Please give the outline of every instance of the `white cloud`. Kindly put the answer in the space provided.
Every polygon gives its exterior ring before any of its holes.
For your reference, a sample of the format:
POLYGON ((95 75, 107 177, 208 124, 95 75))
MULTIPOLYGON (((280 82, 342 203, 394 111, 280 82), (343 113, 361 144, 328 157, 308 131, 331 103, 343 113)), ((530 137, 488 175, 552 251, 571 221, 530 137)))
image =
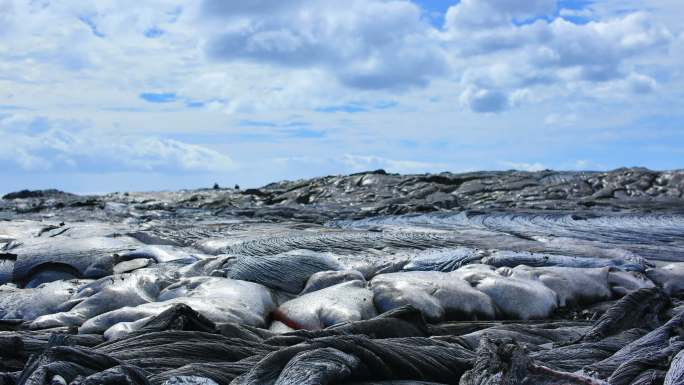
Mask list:
MULTIPOLYGON (((584 97, 597 94, 591 87, 604 87, 602 83, 614 81, 627 81, 634 93, 644 93, 653 90, 655 85, 650 79, 646 58, 664 54, 673 42, 675 34, 651 14, 643 12, 628 13, 601 20, 594 20, 584 24, 576 24, 559 17, 551 17, 556 4, 552 1, 514 2, 486 0, 468 0, 452 6, 447 13, 443 38, 450 50, 456 54, 455 65, 462 73, 461 83, 466 90, 462 98, 477 101, 479 96, 496 96, 499 105, 505 106, 502 95, 512 95, 522 90, 534 90, 527 93, 535 102, 557 95, 558 90, 568 90, 571 96, 584 97), (520 23, 520 19, 529 19, 531 15, 549 17, 550 21, 538 19, 520 23)), ((490 112, 489 104, 467 103, 475 111, 490 112)), ((524 104, 525 99, 518 99, 512 106, 524 104)))
POLYGON ((657 86, 657 82, 652 78, 648 76, 636 73, 631 73, 627 79, 628 84, 631 91, 638 94, 647 93, 653 92, 657 86))
POLYGON ((129 170, 179 173, 186 172, 211 172, 231 170, 235 167, 235 163, 230 157, 208 148, 175 140, 146 136, 137 136, 108 134, 92 135, 88 132, 87 127, 77 122, 37 120, 21 116, 11 115, 0 119, 0 131, 5 139, 0 144, 0 159, 8 164, 17 166, 26 171, 43 171, 47 170, 60 171, 88 170, 94 172, 113 172, 129 170))
POLYGON ((553 113, 547 115, 544 119, 544 124, 548 126, 559 127, 567 127, 572 125, 576 123, 579 119, 577 115, 573 113, 565 114, 559 114, 553 113))
POLYGON ((509 108, 510 103, 507 95, 500 91, 483 89, 477 89, 473 87, 468 87, 461 95, 461 102, 468 106, 471 109, 476 112, 486 113, 489 112, 499 112, 509 108))
POLYGON ((391 159, 370 155, 361 155, 345 154, 341 160, 351 171, 356 172, 366 171, 378 169, 383 169, 386 171, 394 173, 418 173, 446 171, 449 166, 442 163, 437 163, 408 160, 401 160, 391 159))
POLYGON ((450 7, 446 15, 445 22, 450 28, 469 29, 489 28, 509 23, 514 20, 519 21, 523 21, 527 19, 552 15, 556 9, 556 0, 533 0, 521 1, 499 0, 462 0, 456 5, 450 7))
POLYGON ((649 153, 626 145, 652 133, 670 144, 682 142, 675 129, 682 106, 684 43, 678 1, 606 0, 589 4, 580 10, 561 10, 559 19, 554 1, 462 0, 450 9, 443 26, 434 26, 418 3, 404 0, 351 0, 343 5, 333 0, 255 1, 121 0, 51 2, 43 1, 0 0, 0 112, 3 126, 0 157, 3 165, 22 170, 79 170, 93 174, 118 170, 152 170, 168 176, 184 171, 231 172, 264 182, 270 179, 377 168, 410 172, 502 167, 501 159, 535 159, 529 166, 560 167, 566 159, 583 159, 588 146, 602 157, 593 161, 613 167, 625 162, 616 153, 635 153, 635 163, 675 164, 678 154, 649 153), (389 108, 361 108, 359 113, 325 113, 325 107, 372 106, 384 104, 389 108), (175 94, 169 103, 147 103, 140 93, 175 94), (302 157, 281 167, 261 159, 302 157), (240 125, 244 121, 273 122, 260 127, 240 125), (297 122, 300 126, 283 130, 283 122, 297 122), (584 24, 571 23, 572 17, 587 17, 584 24), (628 132, 631 126, 631 141, 621 140, 628 132))
POLYGON ((331 73, 339 82, 349 87, 363 89, 403 88, 428 85, 430 78, 447 73, 447 58, 436 38, 435 30, 422 18, 420 8, 408 1, 355 0, 345 2, 343 8, 336 2, 326 0, 289 2, 284 7, 282 2, 276 6, 270 1, 260 1, 248 6, 216 0, 204 0, 204 7, 214 20, 213 25, 222 27, 204 29, 209 38, 206 50, 212 58, 225 61, 246 60, 294 68, 321 68, 331 73))
POLYGON ((588 8, 580 9, 575 9, 561 8, 559 11, 559 15, 565 17, 577 17, 584 18, 590 20, 596 17, 595 13, 592 9, 588 8))
POLYGON ((505 167, 516 170, 533 172, 536 171, 541 171, 548 168, 542 164, 538 162, 533 163, 519 162, 503 161, 499 163, 505 167))
POLYGON ((546 100, 562 90, 569 96, 583 97, 596 93, 580 83, 594 84, 631 78, 631 89, 637 93, 653 89, 651 85, 635 79, 639 76, 654 78, 643 60, 665 51, 675 35, 652 15, 644 12, 603 16, 595 12, 596 20, 581 26, 555 17, 555 0, 513 2, 505 0, 464 0, 448 9, 443 31, 429 24, 419 6, 409 1, 353 0, 340 7, 336 1, 321 0, 229 2, 216 0, 189 2, 183 0, 138 2, 130 0, 120 1, 47 3, 4 0, 0 9, 1 29, 8 37, 0 51, 0 85, 5 77, 28 84, 51 85, 40 98, 52 102, 66 100, 64 91, 79 87, 91 96, 77 102, 111 106, 130 107, 124 101, 148 90, 178 91, 181 98, 199 100, 230 113, 248 113, 299 108, 308 109, 363 92, 374 93, 400 89, 408 95, 435 82, 459 81, 451 96, 475 112, 489 112, 546 100), (155 39, 145 36, 150 29, 161 32, 155 39))
POLYGON ((561 169, 578 170, 589 170, 594 171, 601 170, 605 170, 609 169, 605 165, 588 160, 581 159, 576 161, 573 163, 566 164, 561 166, 561 169))

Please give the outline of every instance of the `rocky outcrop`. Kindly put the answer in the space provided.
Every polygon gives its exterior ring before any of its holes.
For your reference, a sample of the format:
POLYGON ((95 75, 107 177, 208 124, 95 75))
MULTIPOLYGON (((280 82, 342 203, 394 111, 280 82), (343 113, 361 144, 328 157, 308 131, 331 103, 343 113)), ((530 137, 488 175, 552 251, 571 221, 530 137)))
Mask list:
POLYGON ((124 208, 145 212, 153 211, 172 212, 185 208, 210 210, 214 215, 226 215, 268 219, 289 219, 321 223, 331 219, 368 217, 372 216, 453 210, 521 209, 532 210, 619 210, 684 211, 684 170, 654 171, 643 168, 622 168, 605 172, 570 172, 545 170, 536 172, 502 171, 408 175, 389 174, 381 170, 342 176, 328 176, 304 180, 276 182, 259 188, 244 189, 207 189, 152 193, 116 193, 99 196, 80 197, 51 190, 41 191, 24 191, 6 195, 0 205, 0 211, 12 211, 24 214, 65 208, 83 211, 90 217, 100 215, 107 210, 116 212, 124 208))
POLYGON ((78 196, 52 191, 15 193, 0 201, 0 385, 191 384, 263 384, 424 385, 565 384, 590 385, 681 384, 684 363, 684 222, 683 171, 656 172, 644 169, 622 169, 609 172, 481 172, 461 174, 393 175, 382 171, 275 183, 256 189, 222 189, 78 196))

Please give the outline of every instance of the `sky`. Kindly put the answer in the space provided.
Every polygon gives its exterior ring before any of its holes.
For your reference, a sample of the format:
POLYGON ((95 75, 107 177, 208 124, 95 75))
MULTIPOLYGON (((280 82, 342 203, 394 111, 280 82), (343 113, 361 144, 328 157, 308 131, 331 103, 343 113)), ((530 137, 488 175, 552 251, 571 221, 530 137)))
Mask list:
POLYGON ((253 187, 279 180, 351 173, 382 168, 397 173, 519 169, 608 170, 628 165, 656 169, 684 168, 684 8, 681 0, 345 0, 145 0, 0 0, 0 193, 21 189, 54 188, 80 193, 208 187, 212 185, 253 187))

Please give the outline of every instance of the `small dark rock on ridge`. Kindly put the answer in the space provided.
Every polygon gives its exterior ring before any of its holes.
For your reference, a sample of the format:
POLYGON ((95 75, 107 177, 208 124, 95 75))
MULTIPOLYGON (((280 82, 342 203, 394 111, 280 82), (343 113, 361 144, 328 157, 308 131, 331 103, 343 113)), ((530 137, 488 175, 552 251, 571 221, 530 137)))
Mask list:
POLYGON ((36 190, 29 190, 25 189, 20 191, 8 193, 3 196, 2 199, 9 200, 19 199, 36 198, 43 198, 58 197, 69 196, 73 195, 56 189, 36 190))

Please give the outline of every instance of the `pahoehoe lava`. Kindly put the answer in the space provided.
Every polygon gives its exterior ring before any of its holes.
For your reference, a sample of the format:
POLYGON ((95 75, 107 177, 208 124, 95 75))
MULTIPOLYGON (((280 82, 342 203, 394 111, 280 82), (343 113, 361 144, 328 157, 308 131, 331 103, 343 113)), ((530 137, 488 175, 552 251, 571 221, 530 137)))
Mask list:
POLYGON ((210 189, 83 196, 52 190, 7 193, 0 202, 0 385, 78 384, 260 384, 550 384, 671 385, 684 383, 684 171, 652 171, 638 167, 604 172, 488 172, 399 175, 382 171, 273 183, 258 189, 210 189))

